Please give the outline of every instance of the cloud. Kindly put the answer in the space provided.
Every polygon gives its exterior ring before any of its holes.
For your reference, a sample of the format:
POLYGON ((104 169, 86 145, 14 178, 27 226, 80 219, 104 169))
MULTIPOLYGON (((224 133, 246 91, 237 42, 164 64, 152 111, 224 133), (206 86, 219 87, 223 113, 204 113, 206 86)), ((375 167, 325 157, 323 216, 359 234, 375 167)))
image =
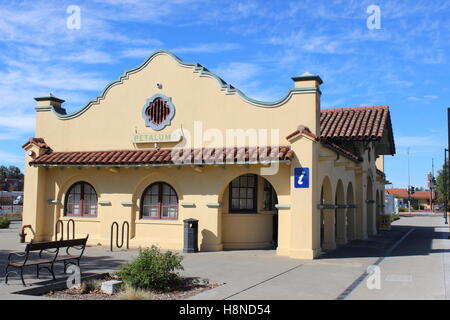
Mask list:
POLYGON ((229 51, 238 49, 242 46, 236 43, 205 43, 203 44, 198 44, 187 47, 182 47, 174 48, 169 51, 171 51, 175 53, 215 53, 229 51))
POLYGON ((115 59, 109 53, 97 50, 92 49, 88 49, 86 50, 81 52, 73 53, 66 55, 62 55, 61 59, 65 61, 75 62, 79 62, 89 64, 106 63, 110 63, 115 62, 115 59))
POLYGON ((231 64, 219 66, 220 67, 213 69, 216 74, 227 82, 234 85, 236 87, 244 86, 248 85, 249 79, 254 81, 257 76, 261 74, 262 70, 260 66, 252 63, 240 62, 232 62, 231 64))

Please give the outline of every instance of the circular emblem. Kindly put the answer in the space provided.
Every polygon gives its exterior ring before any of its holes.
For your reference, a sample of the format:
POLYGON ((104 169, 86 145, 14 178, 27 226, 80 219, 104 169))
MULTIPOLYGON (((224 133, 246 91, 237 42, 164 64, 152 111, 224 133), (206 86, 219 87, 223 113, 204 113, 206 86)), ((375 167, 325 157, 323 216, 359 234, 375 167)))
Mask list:
POLYGON ((155 130, 161 130, 170 124, 175 112, 174 106, 169 98, 161 94, 157 94, 152 97, 148 99, 142 111, 142 115, 145 121, 145 125, 154 129, 155 130))

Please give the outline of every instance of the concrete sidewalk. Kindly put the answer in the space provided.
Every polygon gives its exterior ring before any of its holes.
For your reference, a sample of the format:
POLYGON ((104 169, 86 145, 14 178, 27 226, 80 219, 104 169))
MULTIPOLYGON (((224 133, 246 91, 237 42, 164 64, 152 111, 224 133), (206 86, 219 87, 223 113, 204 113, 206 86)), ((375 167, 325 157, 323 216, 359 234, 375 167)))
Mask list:
MULTIPOLYGON (((421 217, 403 217, 395 222, 391 231, 382 231, 376 236, 364 241, 354 241, 331 252, 326 253, 316 260, 298 260, 277 256, 274 250, 254 250, 211 252, 204 252, 184 255, 183 265, 185 269, 182 275, 206 278, 213 282, 224 282, 224 285, 197 295, 190 299, 377 299, 445 299, 450 297, 450 240, 447 239, 449 229, 444 225, 442 216, 423 216, 421 217), (366 271, 370 265, 377 265, 381 272, 381 290, 369 290, 366 285, 367 276, 366 271)), ((89 247, 86 251, 86 257, 81 264, 83 272, 104 272, 116 270, 118 266, 136 256, 137 250, 109 252, 107 247, 89 247)), ((13 224, 10 230, 0 230, 1 249, 0 254, 0 264, 3 265, 10 251, 23 250, 23 246, 18 243, 18 224, 13 224)), ((3 285, 4 269, 0 267, 0 276, 2 280, 0 287, 0 299, 43 298, 12 295, 11 292, 22 290, 22 286, 17 278, 11 278, 10 285, 3 285)), ((34 279, 34 269, 30 269, 25 281, 35 286, 43 281, 34 279)), ((61 268, 57 274, 63 274, 61 268)), ((47 275, 44 281, 51 279, 47 275)))

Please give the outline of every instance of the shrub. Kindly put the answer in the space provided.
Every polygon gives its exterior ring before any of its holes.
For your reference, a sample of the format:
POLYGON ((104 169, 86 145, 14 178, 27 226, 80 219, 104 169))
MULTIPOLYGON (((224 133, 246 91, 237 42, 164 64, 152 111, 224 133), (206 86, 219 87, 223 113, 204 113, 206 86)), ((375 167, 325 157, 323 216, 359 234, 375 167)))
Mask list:
POLYGON ((117 299, 122 300, 153 300, 153 295, 151 292, 140 289, 133 288, 132 286, 128 285, 124 285, 122 289, 117 295, 117 299))
POLYGON ((138 257, 133 261, 122 266, 116 274, 124 281, 124 283, 138 289, 151 290, 169 291, 180 285, 181 281, 181 276, 175 271, 184 269, 181 263, 183 257, 170 251, 163 253, 156 247, 152 245, 152 248, 148 248, 140 251, 138 257))
POLYGON ((9 219, 5 216, 0 216, 0 229, 4 229, 9 228, 10 223, 9 219))
POLYGON ((81 289, 82 293, 90 293, 101 288, 102 281, 97 279, 90 279, 92 280, 87 280, 81 283, 81 289))

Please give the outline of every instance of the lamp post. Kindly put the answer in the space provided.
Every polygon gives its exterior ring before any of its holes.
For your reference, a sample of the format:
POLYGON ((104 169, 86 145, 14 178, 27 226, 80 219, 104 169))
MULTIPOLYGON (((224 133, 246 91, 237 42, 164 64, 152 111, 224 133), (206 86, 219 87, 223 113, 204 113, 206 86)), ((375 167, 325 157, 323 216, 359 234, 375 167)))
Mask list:
POLYGON ((448 195, 447 176, 447 155, 448 149, 444 149, 444 191, 444 214, 445 224, 448 224, 447 218, 448 202, 448 195))

